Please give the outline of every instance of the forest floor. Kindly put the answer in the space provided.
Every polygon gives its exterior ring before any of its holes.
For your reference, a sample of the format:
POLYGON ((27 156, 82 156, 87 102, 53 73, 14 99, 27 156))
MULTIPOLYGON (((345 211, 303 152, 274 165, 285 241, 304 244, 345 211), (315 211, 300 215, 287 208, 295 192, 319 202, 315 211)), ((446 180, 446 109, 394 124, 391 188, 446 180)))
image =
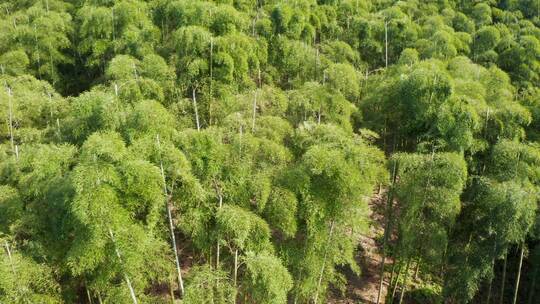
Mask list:
MULTIPOLYGON (((370 216, 371 222, 370 228, 366 235, 360 237, 360 242, 356 257, 356 261, 360 267, 361 271, 360 275, 355 274, 349 269, 343 271, 347 279, 347 284, 345 292, 342 296, 337 290, 330 298, 328 303, 335 304, 376 304, 380 280, 380 265, 382 258, 381 252, 382 248, 381 242, 384 232, 384 219, 385 197, 384 192, 374 196, 369 203, 371 212, 370 216)), ((385 303, 385 301, 388 285, 387 277, 384 283, 380 303, 385 303)), ((384 263, 387 265, 392 264, 392 260, 387 258, 384 263)))

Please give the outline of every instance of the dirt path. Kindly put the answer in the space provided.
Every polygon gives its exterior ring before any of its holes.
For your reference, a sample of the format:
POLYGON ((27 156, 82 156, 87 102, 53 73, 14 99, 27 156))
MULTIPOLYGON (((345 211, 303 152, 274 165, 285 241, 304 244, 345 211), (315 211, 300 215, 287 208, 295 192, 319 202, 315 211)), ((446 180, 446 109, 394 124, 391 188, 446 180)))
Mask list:
MULTIPOLYGON (((340 304, 376 304, 380 280, 380 264, 382 259, 381 250, 381 242, 384 231, 383 213, 384 207, 384 193, 381 195, 377 195, 370 201, 370 208, 372 212, 370 216, 372 223, 368 234, 360 237, 360 242, 356 259, 357 262, 360 266, 362 273, 358 276, 351 272, 347 272, 346 275, 348 282, 346 292, 344 296, 334 296, 327 303, 340 304)), ((388 273, 385 274, 386 279, 383 285, 383 289, 380 303, 384 303, 388 285, 388 273)), ((385 264, 388 265, 393 261, 387 258, 385 264)))

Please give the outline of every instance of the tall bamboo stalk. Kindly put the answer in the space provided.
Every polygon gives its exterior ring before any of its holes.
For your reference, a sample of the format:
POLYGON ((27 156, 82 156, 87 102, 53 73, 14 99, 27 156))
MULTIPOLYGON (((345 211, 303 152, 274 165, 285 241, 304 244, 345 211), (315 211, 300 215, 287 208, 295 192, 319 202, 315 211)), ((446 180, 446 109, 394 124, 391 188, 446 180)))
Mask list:
POLYGON ((13 132, 13 118, 12 99, 12 91, 10 87, 6 85, 7 92, 8 98, 8 115, 9 125, 10 141, 12 152, 15 153, 14 137, 13 132))
POLYGON ((256 131, 255 130, 256 111, 257 109, 257 98, 258 92, 256 89, 254 96, 253 102, 252 117, 252 132, 256 131))
POLYGON ((209 72, 210 76, 209 89, 209 95, 210 99, 209 106, 209 122, 210 126, 212 123, 213 103, 213 48, 214 44, 213 41, 213 37, 211 37, 210 40, 210 53, 209 72))
POLYGON ((92 304, 93 303, 91 295, 87 285, 85 285, 86 292, 89 303, 90 304, 92 304))
POLYGON ((407 286, 407 282, 409 275, 409 270, 410 266, 411 258, 409 258, 407 264, 406 268, 405 273, 404 281, 403 281, 401 293, 400 297, 399 304, 402 304, 404 296, 407 286))
POLYGON ((515 287, 513 301, 512 303, 515 304, 517 300, 520 282, 521 273, 523 261, 525 245, 523 244, 522 243, 520 253, 520 257, 518 269, 518 273, 517 275, 515 287))
POLYGON ((238 265, 238 249, 235 249, 234 258, 234 286, 236 289, 237 283, 238 265))
POLYGON ((530 285, 530 289, 527 302, 528 304, 532 304, 534 302, 532 302, 534 295, 536 287, 536 282, 538 274, 538 271, 540 267, 539 265, 536 265, 532 276, 532 281, 530 285))
MULTIPOLYGON (((492 291, 492 287, 493 277, 491 277, 489 281, 488 289, 488 293, 487 297, 486 304, 489 304, 491 299, 492 291)), ((492 272, 494 272, 494 258, 492 261, 492 272)))
POLYGON ((507 259, 507 253, 508 255, 507 251, 504 256, 503 269, 502 279, 500 295, 499 300, 499 304, 503 304, 504 296, 504 292, 506 277, 507 259))
MULTIPOLYGON (((124 278, 127 286, 130 292, 130 295, 134 304, 138 304, 134 289, 129 278, 129 277, 125 271, 124 272, 124 278)), ((120 263, 122 263, 121 253, 120 252, 116 244, 116 241, 112 230, 109 227, 108 232, 109 230, 109 235, 114 246, 115 252, 120 263)))
POLYGON ((399 285, 399 280, 401 276, 403 265, 400 260, 397 276, 394 284, 392 289, 392 293, 390 301, 392 304, 395 297, 397 291, 398 283, 399 285))
POLYGON ((184 292, 184 286, 182 277, 180 264, 175 235, 171 209, 170 205, 169 194, 166 185, 166 180, 163 165, 161 151, 160 140, 159 135, 156 136, 157 144, 160 155, 160 168, 163 184, 163 190, 166 200, 166 208, 172 245, 175 258, 176 269, 178 282, 181 296, 183 296, 184 292))
POLYGON ((5 246, 8 257, 13 275, 16 276, 16 273, 12 258, 11 251, 8 243, 5 239, 4 243, 4 247, 5 246))
POLYGON ((388 21, 385 21, 385 67, 388 68, 388 21))
MULTIPOLYGON (((222 190, 218 187, 217 183, 214 182, 215 191, 216 191, 218 197, 219 203, 218 208, 221 209, 223 204, 223 197, 221 191, 222 190)), ((220 244, 219 235, 216 247, 216 268, 219 268, 220 262, 220 244)))
MULTIPOLYGON (((328 255, 328 248, 326 248, 325 247, 325 251, 323 259, 323 263, 321 268, 319 277, 318 281, 314 300, 314 304, 318 304, 319 290, 321 285, 324 272, 328 255)), ((334 229, 335 222, 333 219, 331 222, 328 240, 327 245, 326 247, 330 244, 332 237, 334 229)))
POLYGON ((396 179, 397 162, 394 162, 393 170, 392 175, 392 183, 388 192, 387 197, 387 220, 385 229, 384 234, 382 248, 381 253, 382 251, 382 258, 380 266, 380 278, 378 294, 376 303, 379 304, 380 302, 384 280, 384 268, 386 257, 386 247, 391 228, 393 211, 393 187, 395 183, 396 179))
POLYGON ((194 110, 195 114, 196 122, 197 131, 200 131, 200 124, 198 112, 197 102, 196 97, 196 93, 194 88, 192 91, 192 98, 194 110))

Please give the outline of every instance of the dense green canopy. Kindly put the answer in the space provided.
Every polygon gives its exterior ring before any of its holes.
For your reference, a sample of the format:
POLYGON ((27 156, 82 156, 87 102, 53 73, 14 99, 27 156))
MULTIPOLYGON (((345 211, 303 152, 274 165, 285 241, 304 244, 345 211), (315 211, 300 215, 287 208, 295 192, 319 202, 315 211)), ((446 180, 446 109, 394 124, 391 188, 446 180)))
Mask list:
POLYGON ((540 296, 540 211, 540 3, 530 0, 122 0, 7 0, 0 3, 0 303, 325 303, 343 296, 347 286, 356 283, 364 270, 358 262, 361 235, 375 237, 381 253, 394 265, 378 270, 391 276, 387 302, 430 303, 482 303, 497 299, 506 303, 527 303, 540 296), (379 222, 370 222, 370 216, 384 223, 384 235, 372 236, 379 222))

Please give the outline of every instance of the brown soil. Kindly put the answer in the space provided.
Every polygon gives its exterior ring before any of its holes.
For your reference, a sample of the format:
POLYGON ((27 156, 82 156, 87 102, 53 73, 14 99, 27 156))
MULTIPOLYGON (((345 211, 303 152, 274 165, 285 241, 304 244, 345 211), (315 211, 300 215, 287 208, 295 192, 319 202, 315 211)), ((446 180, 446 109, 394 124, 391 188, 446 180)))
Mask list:
MULTIPOLYGON (((345 293, 343 296, 336 293, 329 299, 328 303, 337 304, 376 304, 380 281, 380 265, 382 258, 381 252, 382 248, 382 241, 384 230, 384 214, 385 197, 383 192, 381 195, 375 195, 370 204, 370 208, 372 212, 370 216, 372 222, 367 235, 360 236, 358 250, 356 260, 362 271, 360 275, 356 275, 350 271, 344 271, 348 282, 345 293)), ((385 279, 383 286, 380 303, 385 303, 386 294, 387 292, 389 275, 385 272, 385 279)), ((392 260, 387 257, 385 261, 386 267, 391 264, 392 260)))

